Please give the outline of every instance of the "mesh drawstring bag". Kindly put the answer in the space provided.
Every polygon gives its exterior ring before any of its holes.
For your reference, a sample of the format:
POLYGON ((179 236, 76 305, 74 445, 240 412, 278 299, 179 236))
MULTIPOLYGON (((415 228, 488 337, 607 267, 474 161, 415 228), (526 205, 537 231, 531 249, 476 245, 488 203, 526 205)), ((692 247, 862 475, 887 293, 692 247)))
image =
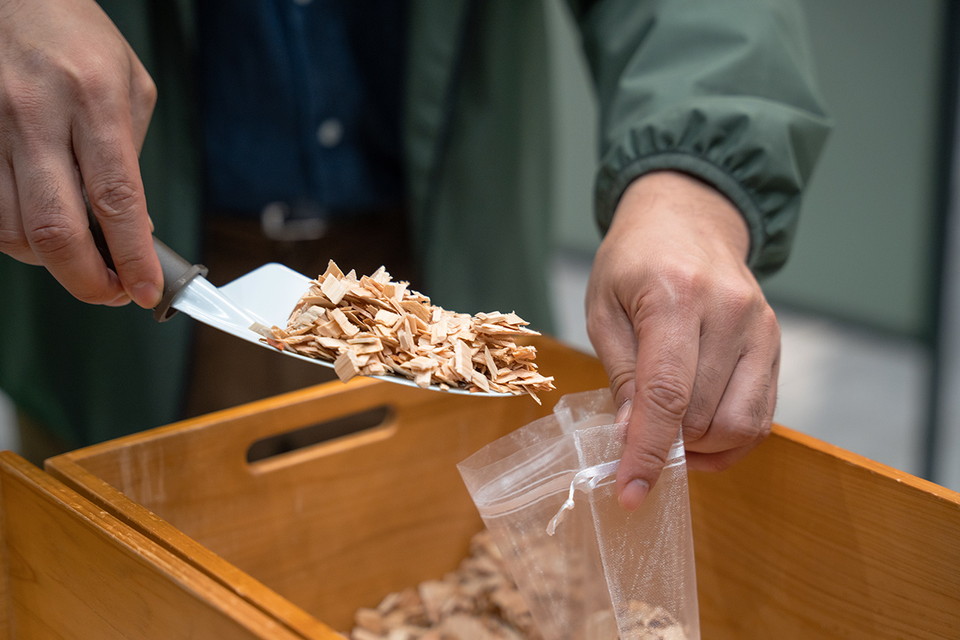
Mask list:
POLYGON ((529 424, 493 442, 459 464, 458 469, 485 524, 501 552, 544 640, 700 640, 689 504, 683 444, 679 439, 673 446, 661 476, 639 509, 629 513, 618 505, 614 480, 623 445, 625 425, 613 423, 615 412, 610 391, 602 390, 563 396, 553 414, 529 424))

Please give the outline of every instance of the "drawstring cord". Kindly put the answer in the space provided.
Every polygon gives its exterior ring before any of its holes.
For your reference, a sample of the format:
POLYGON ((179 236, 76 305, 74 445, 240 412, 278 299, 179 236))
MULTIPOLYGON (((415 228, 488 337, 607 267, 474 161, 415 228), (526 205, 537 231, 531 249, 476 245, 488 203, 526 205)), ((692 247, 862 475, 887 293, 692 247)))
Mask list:
POLYGON ((574 494, 576 490, 591 491, 597 487, 601 481, 616 472, 620 461, 616 460, 589 467, 576 473, 570 484, 567 498, 547 525, 546 533, 552 537, 555 533, 557 528, 566 516, 566 512, 571 510, 575 507, 574 494))

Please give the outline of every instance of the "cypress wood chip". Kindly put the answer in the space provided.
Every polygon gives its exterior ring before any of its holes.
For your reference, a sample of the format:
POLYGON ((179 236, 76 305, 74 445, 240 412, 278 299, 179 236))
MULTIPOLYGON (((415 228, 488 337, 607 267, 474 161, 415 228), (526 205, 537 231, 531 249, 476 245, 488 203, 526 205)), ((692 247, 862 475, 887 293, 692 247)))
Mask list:
POLYGON ((334 362, 338 376, 345 381, 356 375, 380 375, 391 372, 408 377, 421 387, 433 385, 476 392, 492 391, 517 395, 527 393, 539 403, 537 393, 554 390, 553 378, 541 375, 535 362, 536 347, 516 342, 528 336, 540 335, 515 313, 479 313, 474 316, 453 312, 432 304, 428 297, 409 288, 409 282, 394 282, 383 266, 371 275, 358 278, 352 269, 346 274, 331 260, 324 273, 310 283, 309 288, 291 313, 286 327, 255 327, 266 343, 277 348, 334 362))

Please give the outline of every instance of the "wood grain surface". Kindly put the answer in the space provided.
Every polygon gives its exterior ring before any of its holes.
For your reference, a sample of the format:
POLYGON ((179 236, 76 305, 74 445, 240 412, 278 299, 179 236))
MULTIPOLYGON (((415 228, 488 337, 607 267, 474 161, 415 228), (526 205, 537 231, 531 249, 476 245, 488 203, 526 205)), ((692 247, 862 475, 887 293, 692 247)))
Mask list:
POLYGON ((691 496, 703 638, 716 639, 771 638, 784 639, 836 638, 872 640, 903 638, 957 640, 960 636, 960 494, 951 491, 777 425, 773 435, 742 462, 719 474, 691 473, 691 496))

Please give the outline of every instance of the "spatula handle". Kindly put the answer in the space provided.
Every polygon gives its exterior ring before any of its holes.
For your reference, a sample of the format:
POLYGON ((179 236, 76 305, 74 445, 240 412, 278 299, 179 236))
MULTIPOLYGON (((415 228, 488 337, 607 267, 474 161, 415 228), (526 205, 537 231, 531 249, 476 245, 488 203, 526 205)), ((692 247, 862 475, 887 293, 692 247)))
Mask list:
POLYGON ((208 270, 205 266, 198 264, 193 264, 186 260, 160 240, 154 236, 153 240, 154 248, 159 259, 163 274, 163 294, 160 302, 153 310, 155 319, 159 322, 164 322, 173 316, 177 311, 171 306, 177 294, 192 280, 198 276, 206 276, 208 270))
MULTIPOLYGON (((153 310, 154 318, 159 322, 163 322, 171 318, 177 311, 171 306, 177 294, 192 280, 198 276, 205 276, 208 270, 205 266, 191 263, 170 248, 160 240, 154 236, 153 245, 159 259, 163 275, 163 291, 160 303, 153 310)), ((88 218, 91 232, 94 238, 96 245, 108 267, 115 270, 115 266, 101 228, 98 221, 88 208, 88 218)))

